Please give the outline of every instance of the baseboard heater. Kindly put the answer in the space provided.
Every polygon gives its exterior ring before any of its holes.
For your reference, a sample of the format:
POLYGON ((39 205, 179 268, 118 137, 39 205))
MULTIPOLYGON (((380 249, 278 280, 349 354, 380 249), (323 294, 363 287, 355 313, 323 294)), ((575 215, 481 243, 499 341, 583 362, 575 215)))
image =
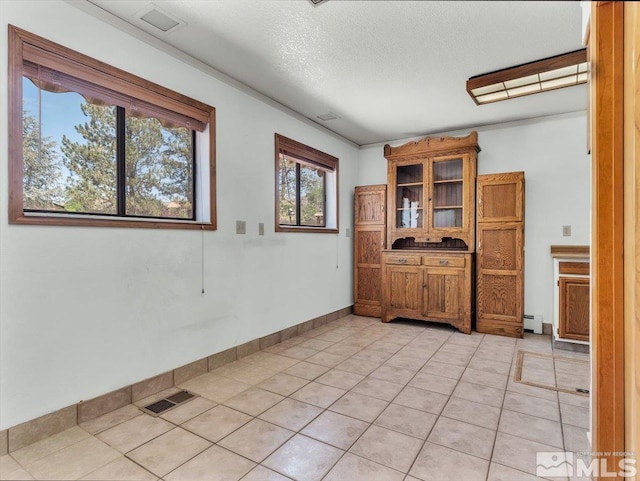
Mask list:
POLYGON ((543 325, 542 327, 543 322, 542 315, 536 314, 534 315, 526 314, 523 316, 524 330, 527 332, 532 332, 536 334, 543 334, 543 325))

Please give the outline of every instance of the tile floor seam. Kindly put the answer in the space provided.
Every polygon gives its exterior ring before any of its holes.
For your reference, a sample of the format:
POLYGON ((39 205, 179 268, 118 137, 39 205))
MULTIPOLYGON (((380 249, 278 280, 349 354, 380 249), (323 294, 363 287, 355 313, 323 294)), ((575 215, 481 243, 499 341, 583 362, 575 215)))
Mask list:
MULTIPOLYGON (((562 444, 562 449, 566 452, 565 443, 564 426, 562 414, 562 410, 560 405, 559 396, 556 390, 556 396, 558 401, 559 421, 561 434, 562 444)), ((551 345, 551 358, 553 365, 554 382, 556 387, 558 386, 557 374, 556 369, 555 350, 553 344, 553 339, 551 345)))
MULTIPOLYGON (((502 414, 504 410, 504 404, 508 388, 509 379, 511 375, 511 371, 510 369, 507 379, 507 383, 503 394, 502 401, 500 408, 500 415, 496 427, 494 440, 489 459, 489 466, 486 474, 485 481, 489 481, 489 476, 491 464, 493 460, 495 450, 495 446, 498 438, 498 434, 500 425, 500 421, 502 418, 502 414)), ((517 349, 517 340, 512 350, 512 364, 516 356, 517 349)))
POLYGON ((298 432, 287 428, 283 428, 273 423, 254 417, 254 419, 244 424, 243 427, 247 425, 251 422, 255 420, 259 420, 266 423, 281 429, 285 429, 288 431, 292 431, 293 435, 286 439, 283 443, 279 445, 272 451, 268 454, 260 461, 255 461, 241 454, 236 452, 231 449, 219 444, 223 440, 231 435, 231 433, 218 441, 214 444, 231 452, 246 458, 253 462, 257 464, 261 464, 267 459, 274 453, 295 436, 298 432))
MULTIPOLYGON (((382 331, 372 328, 378 324, 372 323, 352 331, 351 333, 337 341, 329 341, 325 339, 318 339, 331 344, 320 351, 316 352, 322 352, 327 349, 337 346, 349 340, 357 341, 357 336, 367 334, 366 331, 370 330, 371 334, 371 339, 358 350, 346 356, 344 360, 353 359, 357 361, 365 361, 365 360, 353 357, 366 349, 376 342, 380 341, 389 344, 394 344, 401 347, 393 353, 375 369, 363 377, 360 382, 367 379, 389 382, 401 386, 400 390, 388 400, 379 398, 365 394, 354 392, 353 390, 359 383, 348 389, 343 389, 344 393, 337 399, 326 407, 316 406, 321 408, 321 411, 303 424, 294 428, 284 428, 294 433, 282 443, 278 445, 271 451, 259 462, 257 462, 247 457, 221 445, 219 443, 251 422, 257 420, 273 425, 280 428, 280 425, 258 418, 263 414, 288 399, 312 406, 314 405, 303 401, 299 401, 290 397, 312 382, 332 387, 336 387, 329 384, 324 384, 316 380, 334 369, 351 374, 357 374, 352 372, 337 368, 337 366, 332 367, 317 365, 328 369, 310 380, 293 374, 285 373, 289 368, 300 364, 306 360, 295 359, 295 363, 285 369, 275 369, 267 368, 277 373, 266 379, 270 379, 281 372, 308 382, 286 396, 278 393, 273 393, 284 397, 273 405, 257 414, 246 414, 250 419, 224 435, 224 437, 214 442, 184 426, 184 424, 201 415, 219 406, 222 406, 237 411, 237 409, 228 406, 224 404, 234 397, 234 396, 220 403, 210 400, 215 404, 208 409, 194 416, 179 423, 179 421, 160 418, 171 426, 169 430, 162 433, 147 440, 143 443, 130 449, 125 453, 119 452, 120 456, 152 475, 157 477, 161 480, 178 469, 191 461, 214 446, 250 462, 255 466, 244 474, 243 478, 247 476, 258 466, 271 470, 278 473, 283 476, 287 477, 286 473, 267 467, 263 463, 278 450, 296 436, 304 437, 342 452, 339 457, 332 462, 325 473, 322 475, 321 479, 325 479, 336 467, 346 455, 347 453, 358 458, 384 467, 404 475, 405 480, 409 479, 409 474, 414 467, 420 455, 428 443, 478 459, 487 462, 487 470, 484 481, 488 480, 492 463, 509 468, 522 473, 528 473, 518 468, 514 468, 493 460, 498 436, 498 433, 504 433, 500 430, 500 421, 503 417, 503 413, 506 411, 517 414, 521 414, 539 419, 548 419, 528 412, 521 413, 512 409, 504 408, 508 393, 512 393, 527 396, 527 394, 509 389, 509 382, 511 378, 512 370, 515 356, 520 348, 517 341, 511 348, 511 362, 506 385, 502 390, 501 402, 499 407, 476 400, 467 402, 473 402, 499 409, 498 423, 494 429, 490 430, 494 432, 494 438, 489 459, 486 459, 474 454, 464 451, 459 448, 448 446, 438 441, 429 440, 429 436, 433 433, 433 429, 441 418, 449 419, 456 422, 465 423, 485 429, 489 429, 485 426, 481 426, 461 419, 452 418, 447 414, 443 414, 452 399, 457 399, 466 400, 453 395, 455 391, 463 380, 462 378, 470 367, 473 360, 482 358, 476 356, 481 350, 484 356, 491 356, 486 352, 492 349, 503 350, 508 346, 492 342, 484 344, 485 340, 494 339, 483 334, 483 338, 473 346, 465 341, 460 343, 452 342, 451 338, 457 333, 453 332, 439 331, 447 335, 439 334, 431 338, 436 341, 424 343, 421 347, 412 346, 411 343, 415 341, 424 334, 425 339, 428 339, 428 329, 421 332, 412 329, 406 331, 400 330, 394 332, 402 332, 402 335, 392 336, 394 329, 392 327, 383 334, 378 335, 376 334, 382 331), (456 354, 456 347, 467 346, 459 352, 468 351, 468 348, 473 347, 472 351, 467 353, 468 358, 448 395, 444 404, 437 415, 421 409, 417 409, 394 403, 399 396, 422 371, 428 363, 436 354, 441 353, 445 359, 447 354, 456 354), (344 448, 335 445, 330 442, 317 439, 309 434, 304 434, 303 431, 311 424, 326 413, 333 413, 363 423, 362 419, 355 418, 352 415, 340 413, 330 410, 333 406, 350 393, 357 394, 385 402, 385 407, 370 421, 364 421, 366 427, 344 448), (197 453, 189 456, 186 460, 161 477, 158 476, 129 456, 133 451, 152 442, 162 436, 175 430, 178 428, 208 443, 208 447, 197 453), (379 463, 378 460, 369 459, 363 456, 350 451, 373 426, 380 429, 384 429, 390 432, 396 433, 418 441, 419 448, 411 463, 405 472, 401 471, 386 464, 379 463), (422 413, 434 415, 435 418, 433 423, 426 434, 424 439, 416 435, 401 430, 401 426, 396 428, 376 424, 392 404, 400 408, 414 409, 422 413), (409 354, 406 356, 414 359, 418 359, 422 362, 416 371, 412 367, 413 375, 405 382, 388 381, 388 379, 372 377, 372 373, 384 366, 388 366, 395 369, 406 369, 405 367, 386 364, 394 357, 402 352, 403 349, 408 348, 422 349, 431 351, 431 347, 437 344, 438 348, 422 361, 422 358, 414 357, 409 354), (488 350, 480 348, 490 346, 488 350)), ((118 450, 106 441, 102 441, 98 436, 100 434, 138 417, 138 415, 121 421, 93 434, 82 426, 78 425, 85 433, 113 449, 118 450)), ((564 425, 561 406, 562 404, 557 392, 554 401, 553 401, 559 412, 559 421, 551 420, 560 424, 562 444, 563 448, 566 449, 566 443, 564 425)), ((326 328, 316 334, 312 337, 308 337, 309 340, 314 339, 319 336, 326 335, 331 338, 328 334, 335 330, 347 325, 347 322, 328 327, 332 324, 327 324, 321 327, 326 328)), ((61 450, 72 446, 83 441, 82 439, 46 454, 46 456, 56 453, 61 450)), ((258 387, 259 382, 254 384, 247 384, 252 388, 258 389, 272 394, 272 391, 258 387)), ((521 436, 506 433, 511 437, 525 441, 530 442, 532 441, 521 436)), ((440 372, 427 374, 445 379, 455 379, 447 376, 440 376, 440 372)), ((10 455, 9 457, 19 466, 31 473, 27 468, 10 455)), ((475 381, 464 380, 464 382, 478 386, 483 386, 485 385, 475 381)), ((103 466, 93 469, 88 475, 100 469, 114 461, 109 461, 103 466)), ((236 381, 228 372, 226 376, 220 375, 218 376, 236 381)), ((557 384, 557 372, 554 358, 554 378, 557 384)), ((260 364, 244 361, 245 366, 259 365, 260 364)), ((495 371, 471 368, 486 373, 493 373, 495 371)), ((340 334, 336 333, 332 339, 336 339, 342 335, 345 331, 340 331, 340 334)), ((371 351, 389 354, 386 350, 376 350, 375 348, 371 351)), ((346 355, 329 352, 328 354, 341 357, 346 355)), ((294 359, 278 353, 273 355, 294 359)), ((532 344, 525 344, 520 346, 525 349, 532 344)), ((424 391, 437 394, 437 391, 431 391, 428 388, 424 391)), ((456 364, 450 364, 444 363, 452 367, 459 366, 456 364)), ((414 389, 423 389, 413 385, 414 389)), ((460 361, 459 356, 453 360, 460 361)), ((384 373, 392 375, 392 371, 384 373)), ((205 396, 200 396, 208 400, 210 399, 205 396)), ((551 347, 553 355, 554 350, 553 345, 551 347)), ((382 344, 377 347, 383 347, 382 344)), ((500 374, 498 371, 494 374, 500 374)), ((455 374, 455 370, 451 373, 455 374)), ((347 349, 344 352, 351 350, 347 349)), ((523 341, 527 343, 530 341, 523 341)))
MULTIPOLYGON (((87 433, 88 437, 79 439, 67 445, 64 445, 37 458, 30 460, 30 462, 25 464, 19 462, 15 455, 17 453, 23 449, 25 449, 35 445, 39 442, 44 441, 44 439, 20 449, 15 451, 11 453, 6 453, 17 463, 21 466, 26 468, 27 464, 32 464, 47 456, 54 454, 72 446, 73 446, 85 441, 90 437, 92 437, 92 433, 87 433)), ((54 435, 50 437, 57 436, 54 435)), ((86 432, 86 430, 82 430, 86 432)), ((46 439, 50 438, 45 438, 46 439)))
MULTIPOLYGON (((363 430, 358 436, 343 453, 337 461, 333 465, 325 474, 322 479, 326 477, 347 453, 358 457, 375 463, 393 470, 405 475, 404 477, 406 478, 412 466, 415 461, 415 457, 411 465, 405 473, 397 470, 387 465, 375 462, 357 454, 350 451, 352 447, 356 445, 356 444, 372 426, 374 426, 376 421, 393 402, 398 396, 402 390, 402 388, 394 397, 392 400, 387 402, 387 406, 382 410, 378 416, 370 422, 366 429, 363 430)), ((326 408, 323 413, 329 410, 329 408, 335 404, 346 395, 352 391, 349 390, 344 394, 331 405, 326 408)), ((419 369, 412 377, 410 380, 405 383, 403 388, 408 386, 409 382, 421 371, 419 369)), ((348 415, 341 413, 337 413, 347 417, 361 421, 363 421, 348 415)), ((408 434, 385 427, 385 429, 388 429, 394 432, 397 432, 401 434, 407 435, 408 434)), ((433 353, 424 363, 422 366, 423 367, 433 355, 433 353)), ((422 447, 416 452, 416 459, 419 454, 422 448, 422 447)), ((433 427, 432 427, 427 434, 427 437, 433 427)), ((323 414, 322 413, 315 418, 316 419, 323 414)), ((413 436, 410 436, 416 439, 420 439, 413 436)), ((385 364, 386 363, 382 363, 381 366, 385 364)), ((369 375, 364 378, 369 377, 370 373, 369 375)), ((415 335, 414 340, 416 336, 415 335)))
MULTIPOLYGON (((422 451, 423 451, 428 440, 435 426, 442 415, 442 413, 452 397, 454 392, 461 380, 471 360, 477 351, 482 341, 482 339, 476 347, 466 363, 464 369, 450 393, 446 402, 430 429, 422 443, 417 453, 407 471, 405 478, 408 477, 422 451)), ((452 332, 442 343, 438 348, 428 359, 425 364, 432 358, 451 337, 453 334, 452 332)), ((453 449, 446 446, 447 449, 453 449)), ((484 333, 483 335, 483 341, 484 339, 484 333)), ((488 467, 487 472, 488 474, 488 467)))
MULTIPOLYGON (((402 390, 402 388, 391 400, 387 402, 387 406, 371 421, 367 427, 351 444, 348 449, 346 449, 342 455, 325 475, 325 478, 329 473, 348 452, 354 455, 359 456, 358 455, 350 451, 350 450, 359 440, 375 423, 384 412, 393 402, 399 395, 402 390)), ((407 477, 409 472, 413 466, 426 441, 426 437, 424 441, 419 438, 415 438, 414 436, 410 436, 416 439, 420 439, 422 443, 406 473, 401 474, 405 474, 405 478, 407 477)), ((435 353, 435 352, 425 360, 420 369, 418 369, 415 373, 404 385, 403 389, 408 386, 410 382, 411 382, 424 366, 431 358, 435 353)), ((325 411, 327 410, 350 392, 352 391, 350 389, 342 396, 337 400, 330 406, 325 409, 325 411)), ((433 427, 437 421, 437 418, 429 431, 425 436, 428 437, 433 427)), ((407 435, 407 434, 388 428, 384 428, 398 433, 407 435)), ((345 414, 339 413, 353 419, 358 419, 352 417, 345 414)), ((395 469, 385 465, 381 465, 391 469, 395 469)), ((386 361, 380 365, 380 366, 384 365, 386 361)), ((452 336, 451 335, 447 337, 447 339, 452 336)), ((360 456, 363 459, 368 459, 360 456)), ((364 378, 369 377, 370 373, 369 375, 364 378)))
MULTIPOLYGON (((148 469, 146 468, 135 460, 123 454, 122 456, 128 460, 152 475, 160 479, 162 477, 157 475, 148 469)), ((100 467, 102 468, 98 468, 90 473, 88 473, 85 477, 100 469, 101 469, 105 466, 100 467)))

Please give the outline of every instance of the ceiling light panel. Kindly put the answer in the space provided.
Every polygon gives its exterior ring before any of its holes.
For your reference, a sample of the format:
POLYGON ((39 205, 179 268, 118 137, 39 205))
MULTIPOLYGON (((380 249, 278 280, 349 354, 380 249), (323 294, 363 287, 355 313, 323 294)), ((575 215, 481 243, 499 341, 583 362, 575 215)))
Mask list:
POLYGON ((585 83, 588 79, 588 63, 586 59, 586 48, 572 52, 473 77, 467 80, 467 92, 478 105, 499 101, 585 83))

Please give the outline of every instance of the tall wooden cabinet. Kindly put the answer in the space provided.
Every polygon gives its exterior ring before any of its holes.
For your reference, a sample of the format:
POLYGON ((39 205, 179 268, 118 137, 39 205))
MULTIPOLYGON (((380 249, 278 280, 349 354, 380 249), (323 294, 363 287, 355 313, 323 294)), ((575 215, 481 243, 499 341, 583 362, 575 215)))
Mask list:
POLYGON ((381 251, 385 246, 386 224, 386 184, 355 187, 354 239, 354 313, 358 315, 377 317, 381 317, 381 251))
POLYGON ((524 172, 483 175, 477 176, 477 233, 476 264, 477 270, 476 293, 476 328, 479 332, 518 337, 523 337, 524 295, 524 172))
POLYGON ((476 131, 465 137, 428 137, 396 147, 384 146, 384 153, 388 163, 387 248, 382 254, 382 321, 387 322, 398 317, 449 323, 466 333, 470 333, 473 314, 473 296, 475 233, 475 199, 476 155, 479 150, 476 131))

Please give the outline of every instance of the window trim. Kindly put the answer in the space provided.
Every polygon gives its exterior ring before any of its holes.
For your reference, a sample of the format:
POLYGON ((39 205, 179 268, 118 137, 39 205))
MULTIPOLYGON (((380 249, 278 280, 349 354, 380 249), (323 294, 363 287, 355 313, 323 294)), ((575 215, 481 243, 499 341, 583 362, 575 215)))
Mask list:
MULTIPOLYGON (((9 110, 8 148, 9 152, 8 172, 9 188, 9 224, 75 226, 186 229, 213 230, 217 229, 216 202, 216 177, 215 108, 65 47, 9 24, 8 32, 9 70, 8 96, 9 110), (182 117, 189 117, 200 123, 193 130, 200 130, 208 124, 209 160, 209 178, 208 221, 154 218, 117 217, 105 218, 91 214, 78 214, 25 212, 23 198, 22 101, 22 84, 24 55, 25 51, 37 51, 55 70, 55 61, 64 63, 62 71, 67 74, 71 68, 84 80, 105 88, 110 88, 116 92, 125 92, 133 99, 169 112, 173 112, 182 117)), ((198 181, 194 176, 194 190, 198 181)), ((200 163, 207 161, 201 158, 200 163)))
MULTIPOLYGON (((320 233, 339 234, 339 159, 323 152, 277 133, 275 134, 275 232, 320 233), (302 163, 321 168, 326 171, 335 175, 335 211, 336 223, 335 227, 318 227, 299 225, 294 226, 280 223, 279 173, 280 171, 280 153, 294 158, 302 163)), ((325 210, 327 204, 326 177, 325 179, 325 210)), ((326 226, 327 213, 325 212, 325 224, 326 226)))

